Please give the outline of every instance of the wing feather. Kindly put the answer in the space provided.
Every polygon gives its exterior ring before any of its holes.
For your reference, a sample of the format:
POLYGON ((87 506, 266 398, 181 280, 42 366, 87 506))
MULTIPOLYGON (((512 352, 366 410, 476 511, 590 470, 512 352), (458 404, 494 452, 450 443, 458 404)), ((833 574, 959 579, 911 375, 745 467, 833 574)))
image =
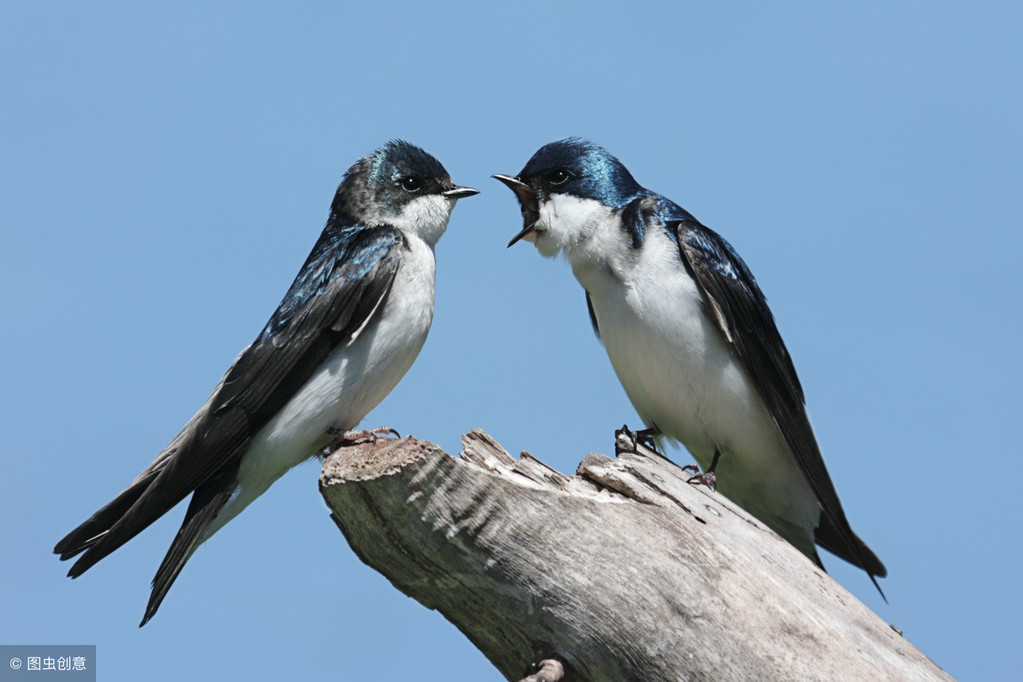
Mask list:
POLYGON ((874 554, 853 532, 847 520, 821 454, 805 409, 805 397, 793 364, 763 294, 745 263, 722 237, 687 214, 680 220, 671 220, 664 223, 676 239, 683 262, 703 293, 708 311, 717 322, 725 339, 731 344, 772 416, 821 506, 823 537, 817 537, 822 545, 839 556, 863 568, 873 575, 884 577, 887 571, 874 554))
POLYGON ((222 482, 224 471, 235 471, 251 439, 291 398, 335 348, 350 341, 387 299, 400 263, 400 252, 408 246, 400 232, 389 226, 370 228, 357 225, 325 229, 288 293, 255 342, 246 348, 232 365, 206 404, 150 467, 118 497, 58 543, 55 550, 64 560, 85 551, 68 573, 75 578, 143 530, 194 491, 205 489, 203 502, 185 516, 190 532, 178 535, 160 572, 173 580, 181 566, 172 557, 187 558, 202 528, 227 499, 209 487, 213 480, 228 486, 231 481, 222 482), (179 546, 183 537, 188 547, 179 546))

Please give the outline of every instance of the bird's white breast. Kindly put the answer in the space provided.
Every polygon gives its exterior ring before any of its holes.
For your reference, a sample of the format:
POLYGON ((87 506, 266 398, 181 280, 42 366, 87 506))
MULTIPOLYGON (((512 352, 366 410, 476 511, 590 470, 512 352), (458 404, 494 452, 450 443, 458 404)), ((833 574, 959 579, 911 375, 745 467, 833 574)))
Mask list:
POLYGON ((328 429, 350 430, 391 391, 412 365, 426 340, 434 310, 435 260, 432 247, 416 235, 409 235, 410 251, 403 253, 391 291, 384 305, 351 342, 336 349, 279 413, 255 435, 241 462, 234 495, 204 532, 203 540, 211 536, 292 467, 315 455, 329 442, 328 429))
POLYGON ((257 435, 245 460, 255 466, 273 466, 277 462, 288 468, 309 457, 327 441, 324 435, 328 428, 351 429, 390 392, 411 366, 425 342, 433 316, 435 263, 433 252, 422 240, 413 237, 408 240, 412 251, 404 253, 390 293, 383 307, 354 340, 334 351, 322 366, 287 404, 257 435), (262 458, 273 462, 260 463, 262 458))
POLYGON ((627 235, 612 217, 586 241, 565 251, 575 275, 589 293, 604 345, 617 375, 636 410, 648 426, 656 426, 665 436, 682 442, 705 469, 710 463, 716 449, 722 453, 717 471, 718 489, 799 546, 811 540, 820 514, 816 500, 738 357, 712 318, 704 312, 701 293, 681 262, 677 244, 661 229, 647 230, 642 248, 633 248, 627 235))

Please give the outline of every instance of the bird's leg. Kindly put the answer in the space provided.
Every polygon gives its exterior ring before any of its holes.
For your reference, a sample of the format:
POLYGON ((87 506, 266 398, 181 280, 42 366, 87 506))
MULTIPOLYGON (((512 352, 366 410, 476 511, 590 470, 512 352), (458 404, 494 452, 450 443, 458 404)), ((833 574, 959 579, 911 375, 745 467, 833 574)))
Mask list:
POLYGON ((331 437, 331 441, 321 452, 322 456, 327 456, 335 452, 342 447, 377 441, 378 437, 385 435, 392 435, 400 439, 400 434, 391 427, 382 426, 369 429, 359 430, 343 430, 333 427, 327 429, 326 434, 331 437))
POLYGON ((630 452, 635 453, 637 446, 641 445, 657 455, 664 456, 657 450, 654 437, 660 434, 659 430, 655 427, 633 432, 629 429, 627 425, 624 425, 615 431, 616 445, 616 455, 622 452, 630 452))
POLYGON ((634 432, 629 429, 627 425, 623 426, 615 431, 615 452, 616 456, 626 452, 634 454, 652 454, 669 461, 667 457, 657 449, 654 438, 662 432, 655 426, 634 432), (638 449, 641 445, 647 452, 641 453, 638 449))
POLYGON ((713 490, 716 490, 716 479, 715 470, 721 455, 720 449, 716 448, 709 468, 702 474, 696 473, 699 471, 693 464, 683 468, 687 471, 690 471, 694 474, 688 479, 688 483, 695 485, 705 485, 713 490))
POLYGON ((640 430, 635 433, 637 442, 655 453, 664 456, 657 448, 655 440, 656 436, 660 435, 659 429, 655 427, 640 430))

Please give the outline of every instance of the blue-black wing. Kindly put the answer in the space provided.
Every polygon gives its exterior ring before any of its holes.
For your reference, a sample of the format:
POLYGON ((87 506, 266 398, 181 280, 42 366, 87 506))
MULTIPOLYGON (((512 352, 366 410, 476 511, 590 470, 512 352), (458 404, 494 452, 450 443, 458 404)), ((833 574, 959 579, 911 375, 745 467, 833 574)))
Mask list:
POLYGON ((154 591, 146 617, 147 621, 190 554, 201 531, 226 502, 241 459, 252 437, 285 405, 333 350, 356 336, 386 300, 399 267, 400 253, 408 247, 403 235, 394 228, 328 225, 278 308, 254 343, 242 351, 206 404, 158 458, 127 489, 57 544, 54 551, 64 560, 85 551, 68 573, 74 578, 125 543, 194 491, 184 522, 154 580, 154 591))
POLYGON ((656 207, 656 220, 665 226, 677 242, 682 261, 703 294, 707 313, 716 319, 723 335, 733 347, 782 434, 821 506, 822 516, 816 535, 817 543, 842 558, 865 569, 872 576, 886 576, 886 569, 869 548, 853 532, 847 520, 819 449, 806 412, 804 394, 791 359, 775 323, 764 296, 747 266, 725 239, 673 204, 662 200, 656 207))

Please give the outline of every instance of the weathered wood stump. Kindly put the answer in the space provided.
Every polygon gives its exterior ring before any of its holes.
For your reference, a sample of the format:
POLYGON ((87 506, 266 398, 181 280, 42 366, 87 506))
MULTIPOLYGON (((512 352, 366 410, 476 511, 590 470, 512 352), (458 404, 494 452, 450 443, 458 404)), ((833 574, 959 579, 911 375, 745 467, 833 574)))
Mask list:
POLYGON ((778 536, 721 495, 687 483, 687 473, 639 444, 627 430, 619 433, 617 458, 591 454, 581 463, 576 476, 565 476, 526 453, 517 461, 485 433, 477 429, 464 437, 461 459, 451 457, 434 444, 409 438, 383 439, 342 448, 325 460, 319 487, 340 529, 360 559, 387 577, 395 587, 453 622, 508 679, 578 680, 615 682, 695 679, 820 680, 949 680, 948 676, 880 618, 778 536))

